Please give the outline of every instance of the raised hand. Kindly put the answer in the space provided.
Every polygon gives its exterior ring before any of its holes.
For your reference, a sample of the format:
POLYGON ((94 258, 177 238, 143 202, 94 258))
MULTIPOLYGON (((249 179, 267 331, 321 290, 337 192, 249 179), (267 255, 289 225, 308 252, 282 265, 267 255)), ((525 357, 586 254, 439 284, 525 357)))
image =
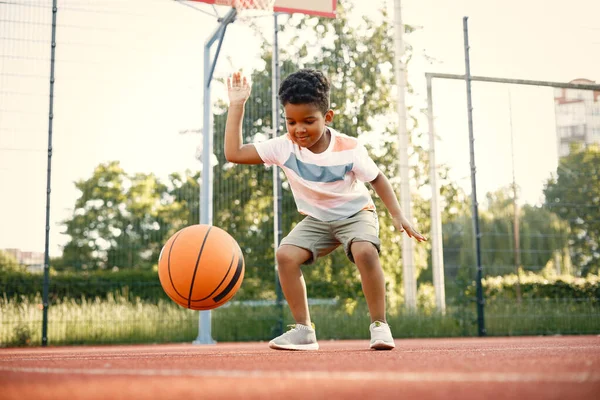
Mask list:
POLYGON ((227 79, 227 83, 228 93, 230 105, 234 105, 245 104, 250 95, 251 87, 246 78, 241 72, 235 72, 231 77, 227 79))
POLYGON ((410 237, 415 239, 420 242, 428 240, 422 234, 415 230, 408 220, 403 216, 393 216, 393 223, 396 229, 400 232, 405 232, 410 237))

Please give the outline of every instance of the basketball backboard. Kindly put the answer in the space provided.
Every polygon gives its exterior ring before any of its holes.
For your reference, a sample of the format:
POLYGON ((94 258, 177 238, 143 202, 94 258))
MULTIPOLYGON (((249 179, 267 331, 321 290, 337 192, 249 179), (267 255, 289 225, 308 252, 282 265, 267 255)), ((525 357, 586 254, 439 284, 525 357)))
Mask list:
MULTIPOLYGON (((286 13, 302 13, 310 15, 335 18, 337 0, 275 0, 274 11, 286 13)), ((226 6, 233 6, 235 0, 190 0, 205 3, 226 6)))

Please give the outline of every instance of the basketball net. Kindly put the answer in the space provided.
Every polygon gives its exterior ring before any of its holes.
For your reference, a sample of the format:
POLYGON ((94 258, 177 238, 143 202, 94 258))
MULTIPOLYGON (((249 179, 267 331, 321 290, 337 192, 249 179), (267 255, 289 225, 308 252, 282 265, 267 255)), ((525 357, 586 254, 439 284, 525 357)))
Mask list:
POLYGON ((253 17, 269 15, 273 13, 273 9, 275 0, 232 0, 232 6, 236 8, 238 15, 238 19, 244 20, 248 20, 253 17))

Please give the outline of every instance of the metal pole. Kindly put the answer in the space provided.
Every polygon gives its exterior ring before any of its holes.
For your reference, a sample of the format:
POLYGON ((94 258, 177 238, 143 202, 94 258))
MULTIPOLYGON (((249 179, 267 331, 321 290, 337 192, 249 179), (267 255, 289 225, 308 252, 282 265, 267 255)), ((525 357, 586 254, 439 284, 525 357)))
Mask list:
POLYGON ((520 251, 520 229, 519 208, 517 200, 517 189, 515 171, 514 144, 514 138, 512 114, 512 105, 510 89, 508 93, 509 101, 509 116, 510 126, 511 148, 512 174, 513 196, 513 209, 514 213, 513 220, 513 229, 514 251, 515 272, 517 277, 516 287, 515 285, 517 301, 520 305, 522 301, 520 274, 520 266, 521 262, 520 251))
POLYGON ((435 139, 432 92, 432 80, 430 76, 426 74, 427 88, 428 120, 429 132, 429 174, 431 190, 431 250, 433 281, 436 298, 436 306, 438 311, 444 314, 446 309, 445 296, 444 263, 443 258, 442 225, 440 206, 439 208, 439 187, 437 181, 437 173, 435 151, 435 139))
POLYGON ((479 336, 485 336, 486 334, 484 319, 484 303, 482 283, 483 272, 482 270, 480 244, 481 236, 479 226, 478 205, 476 187, 476 171, 474 153, 474 141, 472 111, 471 82, 469 52, 468 29, 468 17, 463 17, 463 23, 465 62, 465 76, 467 92, 469 142, 470 144, 470 161, 471 173, 472 195, 472 217, 474 226, 475 246, 477 267, 476 282, 477 306, 477 312, 478 332, 479 336))
POLYGON ((47 175, 46 200, 45 233, 44 268, 43 289, 43 307, 42 330, 42 346, 47 346, 48 342, 48 319, 49 297, 49 271, 50 265, 49 250, 50 218, 51 186, 51 178, 53 131, 54 105, 53 103, 55 76, 56 30, 57 16, 57 0, 53 0, 52 15, 51 44, 50 80, 49 103, 48 140, 47 175))
MULTIPOLYGON (((204 70, 203 93, 203 130, 202 165, 202 182, 200 186, 200 224, 212 225, 213 221, 213 171, 211 163, 213 152, 212 106, 211 101, 211 87, 212 77, 216 64, 221 46, 226 30, 228 24, 234 21, 237 14, 236 9, 232 8, 221 21, 220 25, 215 31, 205 44, 204 51, 204 70), (211 47, 218 38, 219 42, 214 59, 211 60, 211 47)), ((216 344, 211 335, 211 311, 199 311, 199 330, 197 338, 192 342, 195 344, 216 344)))
MULTIPOLYGON (((585 90, 593 90, 600 91, 600 84, 577 84, 560 82, 528 80, 490 77, 478 76, 471 76, 470 81, 476 81, 494 83, 502 83, 522 85, 539 86, 558 88, 585 90)), ((438 73, 426 73, 433 78, 464 80, 466 79, 465 75, 438 73)))
MULTIPOLYGON (((278 166, 273 166, 273 195, 274 217, 273 237, 274 253, 275 279, 275 285, 277 300, 277 305, 280 316, 275 327, 275 335, 279 335, 283 334, 283 297, 278 272, 278 267, 276 255, 282 233, 281 225, 282 213, 282 195, 280 173, 278 166)), ((274 13, 273 17, 274 21, 274 38, 272 54, 272 112, 273 138, 277 138, 280 123, 279 112, 280 103, 279 105, 278 91, 280 79, 280 73, 278 47, 278 14, 274 13)))
MULTIPOLYGON (((401 0, 394 0, 394 20, 395 34, 394 39, 396 52, 395 57, 395 73, 398 90, 397 97, 398 129, 399 151, 399 165, 401 181, 401 191, 400 202, 407 220, 412 221, 412 217, 410 195, 410 182, 408 164, 408 147, 409 139, 407 129, 407 123, 405 99, 406 81, 406 71, 404 61, 405 45, 404 47, 403 36, 404 27, 401 16, 401 0)), ((417 288, 414 270, 414 265, 413 242, 408 235, 402 235, 403 241, 402 248, 403 276, 405 296, 405 304, 410 309, 416 309, 417 288)))

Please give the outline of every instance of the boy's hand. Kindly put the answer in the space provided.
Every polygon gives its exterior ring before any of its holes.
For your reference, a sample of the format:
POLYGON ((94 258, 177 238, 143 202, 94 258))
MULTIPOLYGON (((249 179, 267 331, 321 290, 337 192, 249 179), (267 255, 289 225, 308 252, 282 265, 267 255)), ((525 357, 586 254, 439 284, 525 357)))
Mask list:
POLYGON ((228 93, 230 105, 243 105, 249 97, 251 91, 251 87, 248 82, 246 77, 239 72, 235 72, 232 77, 227 79, 227 83, 228 93))
POLYGON ((406 218, 402 215, 403 216, 392 216, 394 225, 396 229, 400 232, 405 232, 410 237, 414 238, 420 242, 428 240, 422 234, 415 230, 406 218))

